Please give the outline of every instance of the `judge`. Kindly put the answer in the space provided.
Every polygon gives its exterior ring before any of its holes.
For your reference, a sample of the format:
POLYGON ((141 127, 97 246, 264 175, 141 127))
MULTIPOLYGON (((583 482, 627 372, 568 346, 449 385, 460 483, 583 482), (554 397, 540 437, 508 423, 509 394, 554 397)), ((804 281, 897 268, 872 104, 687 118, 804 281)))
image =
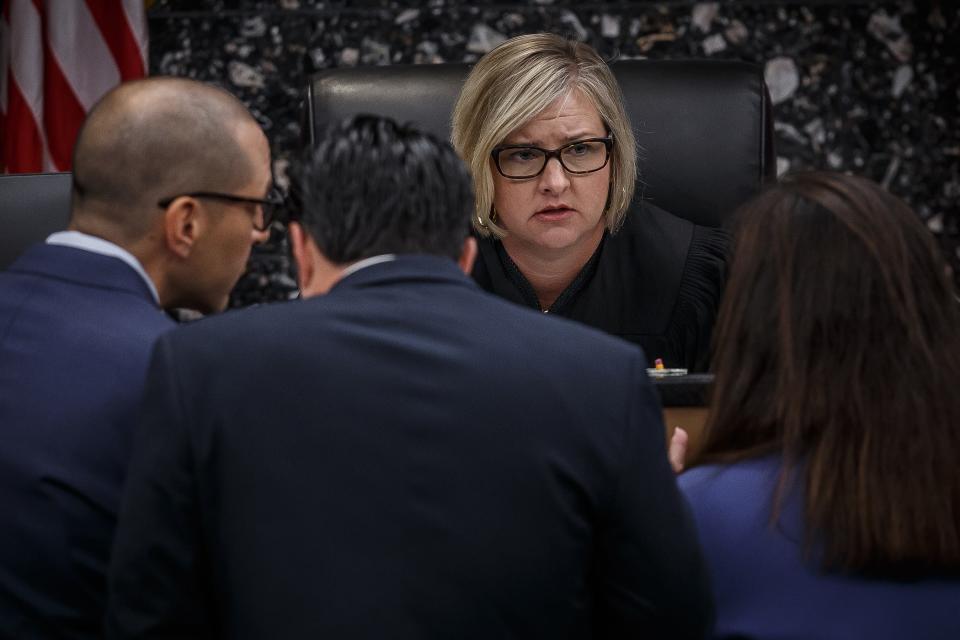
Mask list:
POLYGON ((482 288, 515 302, 582 322, 641 345, 650 361, 661 357, 669 367, 706 368, 712 326, 722 289, 727 236, 722 230, 700 227, 640 200, 631 207, 636 177, 636 144, 619 88, 609 67, 590 46, 547 33, 514 37, 484 56, 470 72, 454 109, 452 142, 471 169, 477 195, 473 225, 480 238, 478 259, 472 275, 482 288))

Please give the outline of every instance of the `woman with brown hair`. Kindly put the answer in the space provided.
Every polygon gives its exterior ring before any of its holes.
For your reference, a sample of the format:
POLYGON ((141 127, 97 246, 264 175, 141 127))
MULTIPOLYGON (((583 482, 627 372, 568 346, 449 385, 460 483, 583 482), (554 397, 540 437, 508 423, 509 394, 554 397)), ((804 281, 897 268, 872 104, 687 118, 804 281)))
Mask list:
POLYGON ((694 511, 712 570, 717 607, 716 637, 877 638, 960 638, 960 373, 960 310, 937 246, 917 216, 901 201, 867 180, 838 174, 815 172, 788 177, 747 204, 740 212, 730 277, 718 318, 713 361, 716 379, 703 450, 696 467, 679 478, 694 511))

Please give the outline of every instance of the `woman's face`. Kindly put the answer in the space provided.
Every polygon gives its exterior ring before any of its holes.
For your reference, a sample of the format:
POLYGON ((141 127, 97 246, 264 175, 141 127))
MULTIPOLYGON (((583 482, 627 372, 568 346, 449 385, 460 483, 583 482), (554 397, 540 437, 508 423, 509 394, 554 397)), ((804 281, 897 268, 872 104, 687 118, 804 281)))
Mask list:
MULTIPOLYGON (((540 176, 524 179, 513 179, 502 176, 491 159, 491 169, 494 180, 494 202, 499 224, 509 231, 503 245, 511 252, 554 253, 580 250, 591 254, 603 234, 604 224, 603 213, 607 198, 610 179, 610 164, 595 172, 577 175, 566 172, 557 158, 550 158, 540 176)), ((596 108, 580 90, 575 90, 552 104, 528 123, 509 134, 502 145, 526 144, 552 150, 579 140, 607 136, 607 131, 596 108)))

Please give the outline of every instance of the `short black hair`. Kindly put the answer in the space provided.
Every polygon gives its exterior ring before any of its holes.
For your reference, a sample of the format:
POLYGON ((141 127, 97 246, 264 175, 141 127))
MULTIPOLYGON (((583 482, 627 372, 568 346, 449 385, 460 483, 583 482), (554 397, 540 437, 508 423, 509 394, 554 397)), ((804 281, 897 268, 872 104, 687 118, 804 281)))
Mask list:
POLYGON ((303 160, 299 172, 300 208, 295 216, 325 256, 334 263, 343 264, 386 253, 406 254, 415 253, 459 257, 469 227, 474 205, 470 174, 449 143, 409 126, 401 126, 389 118, 367 115, 359 115, 328 127, 319 134, 303 160))

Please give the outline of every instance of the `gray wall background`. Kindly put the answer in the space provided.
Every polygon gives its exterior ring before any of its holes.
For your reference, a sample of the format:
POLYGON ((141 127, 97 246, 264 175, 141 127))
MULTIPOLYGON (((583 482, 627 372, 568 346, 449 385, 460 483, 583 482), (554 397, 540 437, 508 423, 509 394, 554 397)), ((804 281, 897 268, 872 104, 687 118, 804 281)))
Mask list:
MULTIPOLYGON (((960 73, 956 51, 960 36, 960 12, 955 3, 920 0, 903 2, 749 1, 705 2, 574 2, 567 0, 513 2, 430 0, 426 2, 285 0, 157 0, 148 11, 151 73, 192 77, 217 83, 242 98, 263 125, 275 150, 275 169, 281 180, 300 143, 300 104, 308 76, 317 70, 337 66, 473 61, 507 37, 535 31, 550 31, 586 40, 607 57, 710 57, 745 60, 764 65, 774 104, 778 169, 828 168, 866 175, 908 201, 937 236, 960 284, 960 73)), ((277 229, 268 244, 255 250, 249 269, 233 294, 232 306, 287 298, 295 291, 282 230, 277 229)))

